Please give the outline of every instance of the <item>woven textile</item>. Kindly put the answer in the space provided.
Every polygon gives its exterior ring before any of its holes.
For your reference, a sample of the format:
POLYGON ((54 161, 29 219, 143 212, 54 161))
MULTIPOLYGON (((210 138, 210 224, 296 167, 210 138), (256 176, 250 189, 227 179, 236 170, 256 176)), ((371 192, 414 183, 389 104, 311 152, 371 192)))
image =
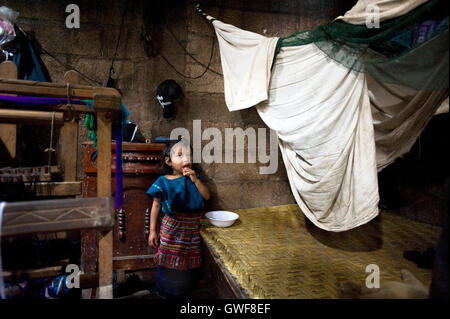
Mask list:
POLYGON ((352 281, 363 286, 369 273, 364 272, 369 264, 379 265, 380 275, 380 286, 389 281, 400 281, 400 269, 408 269, 423 283, 428 287, 431 282, 431 270, 419 268, 413 263, 403 258, 403 252, 408 249, 421 251, 437 245, 441 228, 412 221, 400 216, 384 212, 369 223, 352 230, 338 233, 328 232, 315 227, 301 212, 297 205, 284 205, 273 207, 237 210, 240 218, 232 227, 226 228, 213 227, 207 220, 202 220, 201 235, 206 244, 216 253, 244 292, 251 298, 284 298, 289 299, 318 298, 338 298, 339 285, 345 281, 352 281))
POLYGON ((201 266, 201 245, 199 232, 201 213, 191 213, 189 214, 177 214, 172 217, 165 215, 161 223, 160 234, 160 244, 157 252, 155 256, 158 265, 171 269, 184 270, 197 268, 201 266))

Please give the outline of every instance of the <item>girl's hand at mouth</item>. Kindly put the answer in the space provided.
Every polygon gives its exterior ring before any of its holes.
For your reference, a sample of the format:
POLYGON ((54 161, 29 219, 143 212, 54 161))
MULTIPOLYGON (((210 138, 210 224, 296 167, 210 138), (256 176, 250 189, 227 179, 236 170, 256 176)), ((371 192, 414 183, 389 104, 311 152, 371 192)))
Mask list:
POLYGON ((183 176, 187 176, 190 177, 191 180, 195 183, 197 179, 197 177, 195 171, 188 167, 184 167, 183 170, 183 176))

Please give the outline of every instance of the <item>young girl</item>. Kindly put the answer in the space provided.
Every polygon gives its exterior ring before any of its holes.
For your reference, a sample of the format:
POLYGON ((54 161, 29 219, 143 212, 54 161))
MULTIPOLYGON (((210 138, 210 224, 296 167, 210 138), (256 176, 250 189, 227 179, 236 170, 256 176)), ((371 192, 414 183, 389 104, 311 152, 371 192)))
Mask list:
POLYGON ((167 145, 164 151, 164 164, 166 168, 170 169, 170 173, 159 177, 152 185, 146 193, 153 196, 153 204, 151 212, 150 233, 148 240, 149 245, 158 249, 155 257, 157 262, 157 275, 156 284, 159 295, 169 298, 183 298, 188 296, 195 287, 199 274, 199 268, 201 264, 201 245, 199 232, 201 212, 204 206, 204 200, 210 199, 210 193, 207 187, 200 181, 192 167, 192 162, 190 148, 188 144, 182 140, 171 147, 167 145), (157 231, 157 222, 161 209, 164 214, 161 224, 159 237, 157 231))

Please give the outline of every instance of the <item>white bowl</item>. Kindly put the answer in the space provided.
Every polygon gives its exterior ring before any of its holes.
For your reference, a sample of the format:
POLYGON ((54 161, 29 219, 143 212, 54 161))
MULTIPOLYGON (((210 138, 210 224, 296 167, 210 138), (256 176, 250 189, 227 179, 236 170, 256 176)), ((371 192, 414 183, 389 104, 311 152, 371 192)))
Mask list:
POLYGON ((212 225, 219 227, 228 227, 232 225, 239 217, 239 215, 233 212, 227 211, 212 211, 205 214, 205 215, 208 219, 212 225))

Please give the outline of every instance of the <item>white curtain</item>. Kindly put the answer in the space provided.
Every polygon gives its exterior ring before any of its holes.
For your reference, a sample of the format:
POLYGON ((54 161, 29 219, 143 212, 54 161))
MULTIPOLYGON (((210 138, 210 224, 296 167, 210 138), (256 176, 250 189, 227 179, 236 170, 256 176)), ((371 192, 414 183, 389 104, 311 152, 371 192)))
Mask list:
POLYGON ((366 81, 364 74, 351 71, 343 66, 330 61, 326 55, 313 44, 282 48, 276 59, 272 74, 268 101, 257 106, 258 113, 266 124, 278 134, 280 147, 293 194, 298 204, 304 213, 316 226, 329 231, 344 231, 368 222, 378 214, 378 190, 373 127, 366 81))
MULTIPOLYGON (((269 38, 214 20, 213 25, 218 36, 224 79, 226 104, 230 111, 256 106, 259 114, 268 127, 277 132, 280 147, 292 191, 296 201, 309 220, 322 229, 337 232, 351 229, 368 222, 378 215, 378 193, 377 172, 410 149, 428 121, 448 95, 448 90, 413 90, 406 87, 378 82, 365 74, 352 71, 330 59, 313 43, 301 46, 282 47, 274 62, 273 55, 278 38, 269 38)), ((413 9, 419 1, 411 1, 413 9)))
POLYGON ((371 13, 374 7, 377 8, 379 15, 379 22, 403 15, 414 9, 429 0, 360 0, 353 8, 346 12, 344 16, 340 16, 335 19, 341 19, 346 22, 352 24, 356 24, 361 25, 366 23, 368 15, 371 13))

